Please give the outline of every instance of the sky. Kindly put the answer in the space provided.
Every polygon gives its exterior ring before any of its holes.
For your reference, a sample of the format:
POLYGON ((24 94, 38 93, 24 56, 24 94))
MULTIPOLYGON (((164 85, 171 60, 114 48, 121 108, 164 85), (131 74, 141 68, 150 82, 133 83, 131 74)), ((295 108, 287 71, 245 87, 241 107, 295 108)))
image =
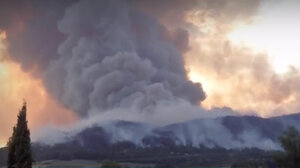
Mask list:
POLYGON ((299 30, 300 2, 296 0, 223 0, 198 0, 182 1, 178 0, 150 1, 133 1, 111 1, 87 2, 81 1, 49 2, 30 1, 14 2, 4 1, 0 3, 0 98, 0 145, 4 146, 11 133, 19 109, 25 99, 28 105, 28 121, 33 134, 41 127, 51 125, 61 127, 75 123, 82 119, 90 118, 98 114, 106 114, 103 118, 114 119, 124 115, 124 119, 145 121, 151 114, 153 122, 174 122, 185 114, 187 120, 205 116, 216 109, 231 109, 236 115, 253 115, 268 117, 299 112, 300 82, 299 70, 300 66, 300 34, 299 30), (134 111, 129 114, 123 111, 134 111), (165 108, 172 105, 175 108, 165 108), (167 112, 162 114, 162 109, 167 112))
POLYGON ((190 78, 194 81, 201 81, 206 89, 208 96, 203 105, 209 108, 216 106, 228 106, 232 108, 243 112, 252 111, 260 116, 267 117, 282 114, 298 112, 298 90, 297 83, 299 79, 299 61, 300 57, 299 53, 298 40, 300 39, 299 28, 300 24, 296 21, 299 14, 299 1, 262 1, 257 11, 246 20, 238 20, 230 24, 229 30, 224 33, 224 28, 220 31, 213 29, 214 32, 194 41, 195 50, 191 50, 188 54, 187 65, 190 69, 190 78), (198 62, 194 60, 196 54, 199 54, 198 58, 198 62))

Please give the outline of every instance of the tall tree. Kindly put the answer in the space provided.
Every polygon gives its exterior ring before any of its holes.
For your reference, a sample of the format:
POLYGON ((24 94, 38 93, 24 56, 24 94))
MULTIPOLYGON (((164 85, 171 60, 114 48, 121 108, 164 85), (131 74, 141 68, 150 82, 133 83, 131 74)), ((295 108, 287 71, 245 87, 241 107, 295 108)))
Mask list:
POLYGON ((26 113, 27 113, 26 103, 24 103, 19 113, 18 118, 17 124, 14 126, 13 131, 12 137, 9 140, 8 145, 7 143, 8 149, 8 154, 7 167, 10 168, 32 168, 32 162, 33 162, 31 149, 31 145, 30 132, 28 128, 27 121, 26 113))
POLYGON ((279 153, 275 156, 275 160, 277 163, 279 168, 300 168, 300 134, 297 129, 293 127, 289 127, 283 134, 279 139, 281 144, 281 146, 284 151, 279 153))

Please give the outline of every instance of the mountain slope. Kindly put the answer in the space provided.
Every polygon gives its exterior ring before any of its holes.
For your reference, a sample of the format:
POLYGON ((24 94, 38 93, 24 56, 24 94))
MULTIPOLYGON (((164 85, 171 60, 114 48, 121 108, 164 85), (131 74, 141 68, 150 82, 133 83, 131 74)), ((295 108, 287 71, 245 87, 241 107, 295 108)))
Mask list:
POLYGON ((289 125, 300 128, 300 114, 292 114, 279 117, 267 118, 263 118, 252 116, 231 116, 209 119, 197 119, 180 123, 176 123, 164 126, 155 126, 143 123, 124 121, 113 121, 102 124, 98 124, 88 127, 65 139, 60 145, 75 145, 83 148, 92 150, 100 148, 106 148, 110 145, 125 142, 131 143, 139 147, 151 147, 174 146, 189 146, 196 147, 204 146, 212 148, 213 147, 221 147, 229 149, 234 148, 238 148, 253 147, 263 149, 279 149, 278 138, 289 125))
MULTIPOLYGON (((206 163, 232 163, 249 159, 270 159, 271 154, 265 151, 279 149, 278 138, 289 125, 300 128, 300 114, 295 114, 269 118, 263 118, 252 116, 230 116, 211 119, 197 119, 180 123, 176 123, 164 126, 155 126, 143 123, 124 121, 112 121, 87 127, 77 132, 70 137, 70 133, 62 142, 51 145, 46 145, 42 142, 37 142, 33 144, 33 150, 36 160, 41 160, 58 159, 62 160, 77 159, 100 160, 106 159, 122 161, 133 161, 147 163, 164 163, 173 162, 184 163, 188 161, 206 163)), ((0 151, 0 165, 4 165, 6 161, 6 149, 2 148, 0 151)))

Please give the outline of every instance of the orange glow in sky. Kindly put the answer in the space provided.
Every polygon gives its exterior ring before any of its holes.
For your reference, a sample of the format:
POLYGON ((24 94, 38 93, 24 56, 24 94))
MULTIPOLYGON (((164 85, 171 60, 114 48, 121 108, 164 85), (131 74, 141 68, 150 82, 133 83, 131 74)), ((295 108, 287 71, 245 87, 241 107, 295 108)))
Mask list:
MULTIPOLYGON (((248 18, 234 21, 215 17, 207 13, 198 15, 194 11, 185 19, 201 32, 190 37, 191 50, 185 54, 186 69, 188 70, 188 76, 191 81, 201 83, 206 93, 207 97, 201 104, 204 108, 210 109, 214 107, 229 107, 243 114, 254 114, 265 117, 299 112, 300 105, 298 101, 300 94, 299 88, 300 74, 300 23, 298 22, 300 14, 299 8, 300 1, 290 0, 285 1, 267 1, 263 3, 257 13, 248 18)), ((195 31, 194 27, 191 32, 195 31)))
MULTIPOLYGON (((63 125, 69 124, 76 120, 76 117, 67 109, 63 107, 58 103, 47 93, 41 80, 35 79, 28 73, 22 72, 20 65, 7 59, 0 59, 0 101, 1 99, 0 108, 0 146, 4 146, 12 132, 12 128, 16 122, 17 116, 19 110, 22 105, 23 100, 26 100, 27 104, 28 114, 28 121, 32 134, 41 126, 48 125, 48 124, 63 125)), ((2 48, 1 56, 0 58, 4 58, 5 53, 4 49, 5 49, 3 41, 6 35, 2 33, 0 43, 0 48, 2 48)))

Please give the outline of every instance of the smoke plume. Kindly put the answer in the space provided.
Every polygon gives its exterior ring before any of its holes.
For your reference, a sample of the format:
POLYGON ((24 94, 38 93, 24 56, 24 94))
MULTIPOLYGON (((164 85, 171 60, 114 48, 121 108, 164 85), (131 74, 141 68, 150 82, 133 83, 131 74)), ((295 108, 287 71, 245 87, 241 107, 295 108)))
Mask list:
POLYGON ((194 83, 188 80, 185 69, 181 49, 186 47, 188 38, 186 32, 171 33, 155 19, 147 15, 136 7, 133 1, 113 1, 80 1, 71 5, 64 9, 67 3, 61 4, 57 1, 42 5, 34 1, 32 5, 20 11, 16 17, 21 22, 19 27, 13 23, 5 23, 4 29, 11 26, 16 29, 7 32, 7 38, 10 44, 9 49, 12 53, 12 59, 19 61, 25 70, 36 68, 37 74, 43 78, 48 91, 61 103, 75 112, 80 116, 87 116, 90 111, 101 111, 118 107, 128 107, 132 106, 139 107, 141 112, 150 112, 158 102, 164 100, 171 101, 182 99, 197 105, 206 97, 200 83, 194 83), (174 40, 183 37, 183 42, 174 40))
MULTIPOLYGON (((23 71, 29 73, 37 79, 42 81, 47 93, 58 102, 78 116, 81 120, 74 126, 81 130, 101 121, 119 120, 136 121, 161 126, 197 118, 205 118, 236 114, 240 111, 258 113, 267 111, 272 114, 286 105, 293 106, 295 110, 300 105, 296 102, 299 95, 299 72, 295 69, 285 76, 276 74, 270 65, 270 61, 265 53, 255 53, 250 49, 243 46, 236 46, 229 40, 228 35, 235 25, 240 22, 251 23, 260 6, 262 0, 192 0, 188 1, 178 0, 128 0, 66 1, 54 0, 50 1, 28 0, 18 2, 8 1, 0 1, 0 30, 5 32, 9 56, 1 59, 5 59, 20 64, 23 71), (195 77, 202 76, 203 78, 191 81, 195 77), (202 109, 203 104, 211 110, 202 109), (279 105, 274 108, 274 104, 279 105)), ((218 145, 229 147, 268 146, 255 143, 261 140, 268 144, 270 139, 264 139, 254 131, 247 132, 239 135, 245 143, 236 142, 232 141, 232 135, 217 121, 208 119, 201 124, 199 129, 192 123, 187 126, 193 133, 186 139, 193 139, 193 143, 204 143, 211 147, 207 139, 215 139, 218 145), (221 135, 223 139, 216 139, 216 137, 221 135), (210 129, 209 133, 205 134, 206 129, 210 129)), ((127 132, 130 136, 121 137, 126 140, 137 136, 127 132)), ((58 134, 59 140, 52 141, 60 141, 64 135, 58 134)), ((109 129, 110 134, 114 134, 114 129, 109 129)), ((179 129, 178 138, 183 134, 179 129)), ((275 148, 272 141, 270 148, 275 148)), ((185 144, 184 138, 180 143, 185 144)))

